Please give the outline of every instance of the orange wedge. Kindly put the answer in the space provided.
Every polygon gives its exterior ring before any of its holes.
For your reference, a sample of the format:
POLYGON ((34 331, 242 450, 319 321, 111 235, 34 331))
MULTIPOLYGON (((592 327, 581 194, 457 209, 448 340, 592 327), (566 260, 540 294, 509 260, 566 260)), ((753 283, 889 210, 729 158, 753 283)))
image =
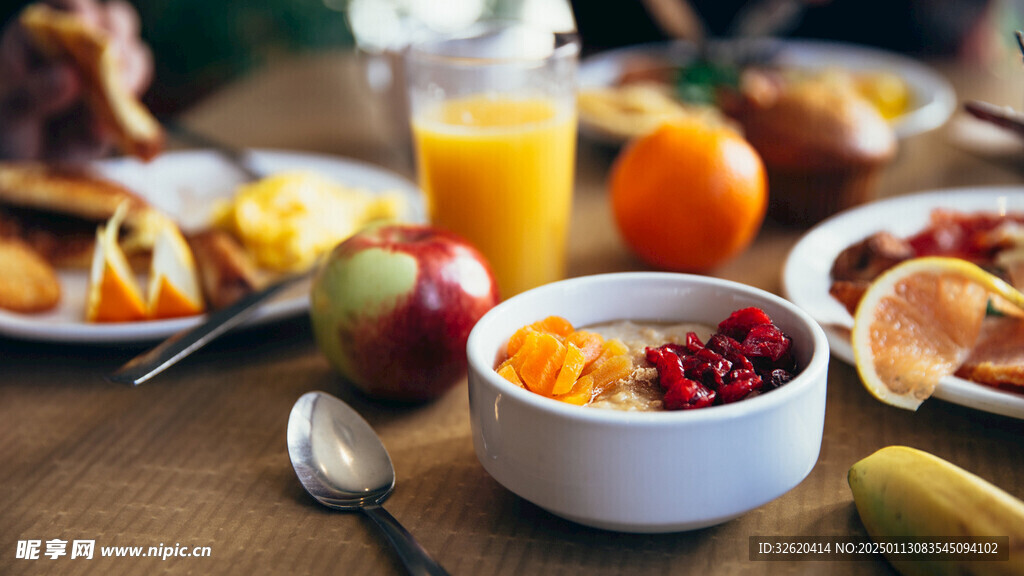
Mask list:
POLYGON ((134 274, 124 253, 117 242, 119 229, 127 211, 127 204, 122 204, 111 219, 105 225, 98 228, 87 291, 86 318, 87 322, 125 322, 141 320, 146 317, 146 307, 134 274))
POLYGON ((964 260, 942 257, 928 257, 909 260, 892 268, 873 281, 861 300, 854 317, 854 325, 851 337, 856 366, 865 387, 880 401, 914 411, 931 395, 940 379, 954 373, 967 358, 980 332, 989 298, 995 296, 1020 309, 1024 309, 1024 295, 999 278, 964 260))
POLYGON ((166 220, 160 226, 154 243, 148 290, 148 316, 153 319, 164 319, 201 314, 205 309, 197 271, 191 250, 178 228, 173 222, 166 220))

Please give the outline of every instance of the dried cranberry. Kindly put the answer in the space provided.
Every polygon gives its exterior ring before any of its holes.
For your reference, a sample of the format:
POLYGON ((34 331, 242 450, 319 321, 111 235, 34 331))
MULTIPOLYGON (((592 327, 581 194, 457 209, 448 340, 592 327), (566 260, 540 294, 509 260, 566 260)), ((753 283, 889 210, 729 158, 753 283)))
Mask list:
POLYGON ((716 392, 705 387, 698 382, 685 378, 675 382, 667 388, 663 397, 663 407, 667 410, 679 410, 703 408, 712 405, 717 397, 716 392))
POLYGON ((776 388, 790 381, 796 372, 791 339, 772 323, 767 314, 756 308, 746 308, 735 312, 719 324, 719 330, 709 338, 705 345, 694 332, 687 333, 685 344, 669 343, 656 348, 646 348, 646 357, 657 369, 660 384, 664 390, 663 405, 666 410, 693 409, 718 404, 727 404, 776 388))
POLYGON ((753 369, 753 365, 743 352, 741 344, 732 338, 721 334, 713 334, 708 342, 707 347, 725 357, 725 359, 732 363, 734 369, 738 368, 753 369))
POLYGON ((742 342, 742 351, 746 356, 755 358, 762 357, 769 358, 772 362, 776 362, 788 352, 792 342, 782 331, 772 324, 760 325, 752 327, 742 342))
POLYGON ((718 327, 718 332, 733 338, 738 341, 743 341, 752 328, 759 325, 771 325, 772 321, 765 312, 755 307, 751 307, 735 311, 725 320, 720 323, 718 327))
POLYGON ((723 383, 725 376, 732 368, 732 364, 721 355, 706 347, 695 354, 683 358, 682 363, 685 377, 699 381, 710 388, 715 389, 723 383))
POLYGON ((665 345, 657 348, 646 348, 645 354, 648 361, 655 365, 657 370, 662 387, 667 389, 671 382, 685 378, 682 358, 665 345))
POLYGON ((762 379, 752 370, 734 370, 728 374, 727 382, 718 389, 720 401, 725 404, 744 399, 753 392, 761 389, 763 385, 762 379))
POLYGON ((687 347, 683 345, 675 343, 668 343, 661 346, 660 348, 671 352, 680 357, 687 355, 690 353, 687 347))
POLYGON ((754 366, 750 360, 738 350, 734 350, 729 352, 726 356, 726 359, 732 363, 734 369, 754 370, 754 366))
POLYGON ((716 395, 714 391, 708 389, 698 382, 684 376, 683 359, 675 352, 680 346, 669 344, 656 348, 647 348, 645 352, 646 358, 655 365, 659 375, 659 381, 665 392, 663 399, 663 405, 668 410, 690 409, 704 407, 710 405, 714 402, 716 395))
POLYGON ((704 343, 700 339, 695 332, 688 332, 686 336, 686 343, 685 345, 688 352, 692 354, 695 353, 704 347, 704 343))
POLYGON ((717 333, 711 336, 708 341, 706 347, 720 354, 725 355, 731 351, 739 349, 740 343, 736 340, 723 334, 717 333))

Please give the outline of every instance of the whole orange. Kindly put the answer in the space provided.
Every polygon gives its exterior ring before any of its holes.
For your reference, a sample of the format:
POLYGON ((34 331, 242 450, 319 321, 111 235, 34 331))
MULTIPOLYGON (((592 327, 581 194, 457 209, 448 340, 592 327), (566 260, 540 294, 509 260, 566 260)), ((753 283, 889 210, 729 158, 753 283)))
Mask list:
POLYGON ((760 156, 742 136, 727 125, 694 119, 681 119, 664 124, 654 131, 633 141, 622 150, 612 166, 610 177, 610 192, 613 214, 623 239, 642 260, 660 269, 697 272, 715 267, 737 255, 749 245, 757 234, 764 219, 768 196, 765 171, 760 156))

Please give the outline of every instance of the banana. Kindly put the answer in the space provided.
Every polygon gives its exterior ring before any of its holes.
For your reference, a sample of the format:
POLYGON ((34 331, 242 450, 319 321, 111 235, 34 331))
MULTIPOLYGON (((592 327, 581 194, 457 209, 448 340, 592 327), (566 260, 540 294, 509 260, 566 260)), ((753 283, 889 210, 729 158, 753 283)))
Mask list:
POLYGON ((967 574, 1024 575, 1024 502, 973 474, 927 452, 903 446, 888 446, 852 465, 847 476, 859 516, 868 533, 876 543, 895 537, 925 537, 946 540, 963 537, 982 537, 1009 536, 1009 559, 988 561, 903 559, 897 554, 886 555, 891 564, 905 576, 918 575, 967 574))

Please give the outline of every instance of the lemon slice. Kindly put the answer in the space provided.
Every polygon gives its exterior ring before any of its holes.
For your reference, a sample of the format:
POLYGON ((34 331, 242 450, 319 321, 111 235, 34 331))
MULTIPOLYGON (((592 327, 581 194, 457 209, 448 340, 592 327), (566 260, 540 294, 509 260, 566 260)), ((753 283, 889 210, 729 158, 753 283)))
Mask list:
POLYGON ((154 245, 148 290, 149 306, 149 318, 154 319, 163 319, 195 315, 204 312, 204 301, 192 251, 176 225, 166 219, 159 227, 154 245))
POLYGON ((94 252, 91 267, 87 293, 86 318, 87 322, 125 322, 141 320, 146 317, 146 307, 137 281, 124 253, 118 243, 119 228, 126 215, 127 205, 123 203, 106 224, 98 228, 94 252))
POLYGON ((927 257, 909 260, 890 269, 873 281, 858 305, 851 337, 856 367, 865 386, 881 402, 915 411, 923 401, 931 396, 940 379, 954 373, 967 358, 979 334, 990 295, 996 295, 1019 309, 1024 309, 1024 295, 999 278, 964 260, 944 257, 927 257))

